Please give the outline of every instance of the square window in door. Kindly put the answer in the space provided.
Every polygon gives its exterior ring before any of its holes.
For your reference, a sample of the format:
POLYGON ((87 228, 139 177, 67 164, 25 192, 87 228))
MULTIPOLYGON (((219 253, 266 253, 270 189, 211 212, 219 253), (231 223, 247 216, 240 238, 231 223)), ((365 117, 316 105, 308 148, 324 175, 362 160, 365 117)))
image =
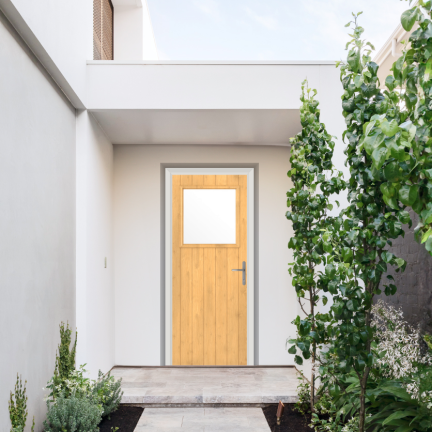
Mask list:
POLYGON ((183 244, 236 244, 236 189, 183 189, 183 244))

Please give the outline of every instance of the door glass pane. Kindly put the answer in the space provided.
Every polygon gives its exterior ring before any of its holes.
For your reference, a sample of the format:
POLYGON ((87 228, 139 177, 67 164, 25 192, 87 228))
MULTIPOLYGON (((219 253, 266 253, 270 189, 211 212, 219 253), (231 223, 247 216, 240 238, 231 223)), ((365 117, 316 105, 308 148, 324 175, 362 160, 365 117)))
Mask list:
POLYGON ((236 189, 184 189, 183 203, 184 215, 183 214, 184 230, 184 244, 236 244, 236 189))

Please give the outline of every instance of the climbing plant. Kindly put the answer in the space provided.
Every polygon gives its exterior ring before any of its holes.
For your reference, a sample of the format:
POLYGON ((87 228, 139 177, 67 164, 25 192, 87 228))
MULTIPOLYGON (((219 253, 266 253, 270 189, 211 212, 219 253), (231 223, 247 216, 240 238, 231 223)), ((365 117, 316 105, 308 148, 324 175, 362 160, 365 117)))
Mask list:
MULTIPOLYGON (((405 268, 406 262, 387 250, 392 244, 392 240, 404 235, 401 224, 410 223, 409 213, 392 200, 395 192, 391 190, 386 177, 392 168, 388 168, 400 150, 400 142, 412 143, 413 137, 411 125, 405 121, 408 116, 399 109, 398 100, 390 90, 380 91, 378 76, 378 65, 371 60, 372 45, 361 38, 365 29, 358 25, 359 14, 353 14, 354 19, 346 25, 351 28, 350 40, 347 44, 347 62, 339 62, 343 87, 342 106, 347 127, 343 135, 347 145, 345 152, 350 172, 348 187, 348 207, 341 212, 343 223, 339 230, 330 225, 326 235, 330 246, 325 273, 320 281, 324 291, 328 291, 333 295, 332 316, 328 329, 331 341, 327 356, 337 360, 337 372, 346 374, 353 372, 357 375, 360 386, 358 415, 360 432, 365 432, 366 390, 371 371, 374 367, 377 354, 374 350, 371 310, 374 296, 381 293, 382 286, 387 296, 396 293, 392 275, 388 275, 385 283, 381 277, 386 274, 389 266, 395 266, 398 272, 405 268)), ((335 373, 335 362, 321 366, 321 373, 328 376, 335 373)), ((329 381, 329 391, 336 396, 339 390, 337 379, 329 381)))
POLYGON ((310 407, 313 412, 316 376, 315 365, 318 351, 326 341, 326 324, 328 316, 318 311, 319 302, 327 303, 327 297, 320 294, 318 266, 326 263, 325 253, 329 247, 322 234, 327 229, 327 225, 335 222, 334 218, 328 217, 328 211, 334 207, 330 202, 330 195, 341 191, 345 186, 341 173, 334 170, 332 159, 335 144, 320 118, 319 102, 315 98, 317 92, 308 88, 308 83, 304 80, 302 87, 300 114, 302 131, 291 140, 291 169, 287 172, 293 183, 293 187, 287 193, 287 205, 292 209, 286 213, 287 220, 292 221, 294 233, 288 245, 293 251, 294 261, 289 269, 304 317, 297 316, 294 322, 297 328, 297 338, 289 341, 292 345, 288 351, 292 354, 300 353, 294 357, 297 364, 302 364, 304 359, 311 359, 311 378, 310 407))

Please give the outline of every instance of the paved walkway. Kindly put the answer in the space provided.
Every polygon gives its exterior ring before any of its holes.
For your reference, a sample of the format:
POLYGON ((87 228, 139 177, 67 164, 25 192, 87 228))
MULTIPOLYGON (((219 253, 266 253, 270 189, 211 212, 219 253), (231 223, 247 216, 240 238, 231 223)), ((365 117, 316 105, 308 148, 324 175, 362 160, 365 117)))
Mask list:
POLYGON ((276 403, 280 400, 287 403, 295 403, 297 398, 298 373, 294 367, 271 368, 165 368, 143 367, 137 368, 117 367, 112 370, 112 375, 116 378, 122 378, 122 388, 124 392, 122 403, 145 404, 186 404, 214 406, 216 404, 253 404, 276 403))
POLYGON ((261 408, 145 408, 145 409, 134 432, 232 432, 269 432, 270 430, 261 408))

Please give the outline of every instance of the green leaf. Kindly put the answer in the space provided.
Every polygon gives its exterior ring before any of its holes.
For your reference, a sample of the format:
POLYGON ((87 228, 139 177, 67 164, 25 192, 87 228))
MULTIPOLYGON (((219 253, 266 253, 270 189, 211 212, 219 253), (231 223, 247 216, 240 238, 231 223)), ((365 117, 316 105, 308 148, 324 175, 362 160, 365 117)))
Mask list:
POLYGON ((411 432, 414 428, 414 426, 405 425, 401 425, 394 431, 397 432, 411 432))
POLYGON ((309 334, 311 327, 311 323, 308 321, 302 320, 299 327, 299 334, 302 336, 306 336, 309 334))
POLYGON ((341 252, 342 256, 343 262, 347 263, 351 263, 353 259, 353 252, 350 248, 346 247, 344 247, 341 252))
POLYGON ((288 353, 292 354, 296 354, 296 346, 294 345, 290 347, 288 351, 288 353))
POLYGON ((384 420, 382 424, 385 425, 389 423, 393 420, 404 418, 408 416, 414 416, 418 413, 416 411, 410 410, 406 410, 404 411, 397 411, 393 413, 388 417, 384 420))
POLYGON ((347 61, 348 65, 350 66, 352 71, 356 73, 359 72, 360 66, 360 50, 356 49, 351 49, 348 54, 347 61))
POLYGON ((417 7, 408 10, 402 13, 401 19, 401 23, 404 29, 404 30, 409 31, 411 30, 415 23, 417 18, 417 7))
POLYGON ((424 233, 421 239, 421 244, 425 243, 428 239, 432 233, 432 228, 431 228, 425 233, 424 233))
POLYGON ((386 165, 384 169, 384 176, 388 181, 393 182, 397 181, 401 173, 401 170, 399 166, 399 162, 393 161, 386 165))
POLYGON ((347 303, 347 308, 351 311, 356 311, 358 308, 358 304, 357 300, 349 300, 347 303))
POLYGON ((432 75, 432 58, 430 58, 426 64, 426 68, 423 80, 425 82, 429 81, 432 75))
POLYGON ((390 122, 389 123, 387 119, 385 119, 381 122, 380 127, 383 133, 389 137, 393 137, 397 132, 399 128, 399 127, 398 123, 394 119, 390 122))
POLYGON ((372 154, 373 165, 377 170, 380 169, 386 160, 388 156, 388 152, 387 148, 383 147, 379 147, 374 150, 372 154))
POLYGON ((426 250, 432 255, 432 237, 429 237, 426 242, 425 245, 426 250))
POLYGON ((353 333, 351 334, 350 334, 348 339, 349 339, 350 344, 354 346, 358 345, 358 344, 360 341, 360 335, 357 333, 353 333))
POLYGON ((368 154, 371 155, 375 149, 379 147, 383 142, 385 138, 384 134, 377 131, 375 133, 365 138, 364 143, 363 141, 364 147, 365 149, 368 154))
POLYGON ((416 200, 418 196, 418 186, 416 185, 411 186, 405 185, 400 188, 399 193, 399 198, 402 203, 407 206, 412 206, 416 200))
POLYGON ((401 258, 397 258, 395 259, 397 266, 397 268, 399 268, 403 267, 406 263, 406 261, 401 258))
POLYGON ((336 269, 334 265, 332 264, 328 264, 325 268, 325 272, 329 279, 333 279, 335 277, 336 273, 336 269))
POLYGON ((302 365, 303 364, 303 360, 300 356, 296 355, 294 359, 295 363, 299 365, 302 365))
POLYGON ((399 212, 398 217, 401 223, 404 224, 409 224, 411 221, 410 214, 406 211, 404 210, 399 212))
POLYGON ((385 251, 383 251, 381 255, 382 260, 386 263, 390 263, 390 262, 394 256, 391 252, 385 251))
POLYGON ((324 297, 323 295, 322 300, 324 307, 328 302, 328 298, 325 296, 324 297))
POLYGON ((391 75, 390 75, 386 77, 385 84, 391 92, 392 91, 393 91, 396 86, 395 85, 395 78, 391 75))

